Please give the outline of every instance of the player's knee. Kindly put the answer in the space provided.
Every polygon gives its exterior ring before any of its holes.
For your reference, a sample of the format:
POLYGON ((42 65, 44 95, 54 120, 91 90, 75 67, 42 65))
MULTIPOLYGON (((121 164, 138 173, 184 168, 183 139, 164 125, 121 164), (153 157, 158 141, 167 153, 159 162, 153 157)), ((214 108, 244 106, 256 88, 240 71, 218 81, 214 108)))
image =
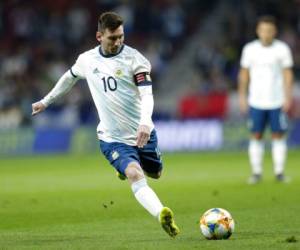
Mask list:
POLYGON ((253 133, 252 136, 253 139, 260 140, 262 139, 262 133, 253 133))
POLYGON ((125 173, 127 177, 130 182, 134 182, 139 180, 145 177, 142 170, 140 166, 136 163, 130 163, 127 168, 126 167, 125 173))
POLYGON ((284 137, 284 133, 278 133, 280 132, 276 133, 272 133, 272 139, 282 139, 284 137))

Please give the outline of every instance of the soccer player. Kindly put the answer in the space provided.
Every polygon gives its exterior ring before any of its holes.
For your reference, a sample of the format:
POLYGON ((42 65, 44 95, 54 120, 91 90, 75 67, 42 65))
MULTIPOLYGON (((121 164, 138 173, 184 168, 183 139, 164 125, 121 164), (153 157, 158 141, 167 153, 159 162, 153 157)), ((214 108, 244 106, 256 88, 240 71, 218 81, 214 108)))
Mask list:
POLYGON ((293 61, 290 49, 287 44, 282 41, 275 39, 277 29, 274 17, 270 16, 263 16, 257 21, 256 31, 258 39, 246 44, 243 49, 240 63, 241 67, 239 73, 239 99, 240 109, 242 113, 249 112, 249 122, 251 133, 248 152, 252 169, 252 175, 249 179, 249 184, 254 184, 260 181, 262 176, 262 164, 264 152, 263 134, 266 126, 269 125, 272 133, 272 155, 274 172, 277 180, 281 182, 285 182, 289 180, 284 174, 284 169, 286 158, 287 148, 285 134, 287 127, 287 119, 286 112, 291 108, 292 96, 293 74, 292 69, 293 61))
POLYGON ((164 230, 173 238, 180 232, 174 221, 173 212, 168 207, 164 207, 154 191, 148 186, 145 175, 156 179, 160 177, 162 170, 161 156, 157 144, 157 137, 152 120, 153 105, 152 84, 150 75, 151 65, 145 57, 135 49, 124 44, 123 20, 119 15, 113 12, 106 12, 99 16, 96 38, 100 45, 79 55, 76 62, 58 81, 53 89, 41 100, 32 104, 32 116, 39 113, 61 96, 68 92, 78 79, 86 79, 100 118, 100 122, 97 128, 97 133, 102 153, 116 170, 120 178, 127 178, 136 199, 148 212, 158 219, 164 230))

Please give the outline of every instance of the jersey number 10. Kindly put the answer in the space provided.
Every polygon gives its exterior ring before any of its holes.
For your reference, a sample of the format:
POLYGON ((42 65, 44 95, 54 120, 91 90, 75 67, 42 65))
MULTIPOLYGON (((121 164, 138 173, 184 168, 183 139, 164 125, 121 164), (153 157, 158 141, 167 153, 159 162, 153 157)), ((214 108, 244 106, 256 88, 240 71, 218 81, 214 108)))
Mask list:
POLYGON ((104 88, 104 90, 106 93, 109 89, 111 91, 115 91, 117 88, 117 82, 115 78, 111 76, 110 76, 106 78, 104 76, 102 79, 103 84, 104 88))

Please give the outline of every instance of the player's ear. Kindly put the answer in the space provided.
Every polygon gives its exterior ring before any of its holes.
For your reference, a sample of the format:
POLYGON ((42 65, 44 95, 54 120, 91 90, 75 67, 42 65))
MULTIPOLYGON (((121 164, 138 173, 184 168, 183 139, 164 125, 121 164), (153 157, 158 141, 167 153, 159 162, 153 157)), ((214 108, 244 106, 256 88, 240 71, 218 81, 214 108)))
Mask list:
POLYGON ((96 34, 96 40, 101 43, 101 41, 102 33, 99 31, 97 31, 96 34))

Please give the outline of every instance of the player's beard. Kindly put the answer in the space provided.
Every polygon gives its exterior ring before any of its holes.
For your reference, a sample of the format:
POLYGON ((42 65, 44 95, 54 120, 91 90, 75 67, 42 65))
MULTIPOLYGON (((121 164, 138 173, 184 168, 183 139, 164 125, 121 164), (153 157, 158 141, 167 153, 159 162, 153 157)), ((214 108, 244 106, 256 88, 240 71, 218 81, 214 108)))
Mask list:
POLYGON ((121 46, 114 46, 116 47, 112 47, 111 50, 111 54, 115 54, 118 53, 121 46))

